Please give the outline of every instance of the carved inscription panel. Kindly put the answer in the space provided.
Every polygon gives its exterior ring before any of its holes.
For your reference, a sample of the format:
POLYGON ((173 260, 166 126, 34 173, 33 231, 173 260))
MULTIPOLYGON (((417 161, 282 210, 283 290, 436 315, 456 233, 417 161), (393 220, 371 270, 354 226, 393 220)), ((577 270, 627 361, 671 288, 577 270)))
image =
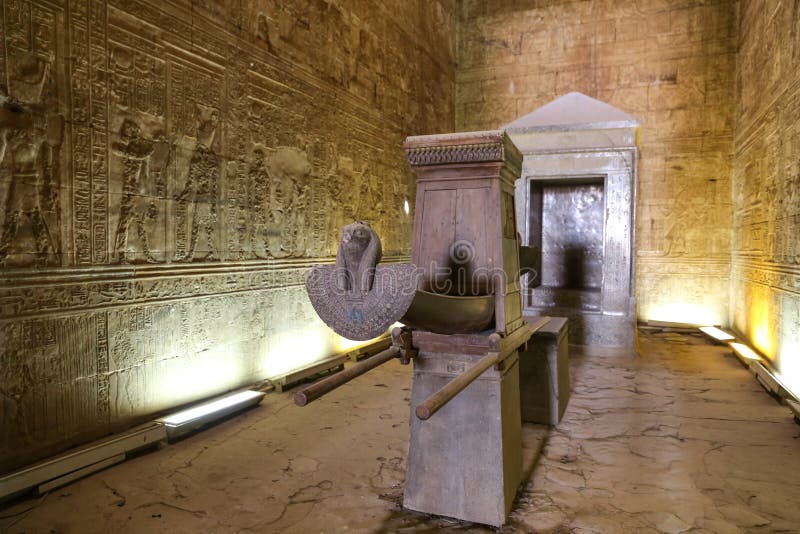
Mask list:
POLYGON ((800 391, 800 124, 797 119, 800 113, 800 76, 798 69, 800 42, 797 38, 797 9, 783 9, 769 15, 764 2, 742 3, 741 16, 742 35, 737 73, 738 82, 737 103, 738 116, 733 169, 733 257, 731 279, 732 314, 733 326, 770 360, 780 375, 781 381, 796 394, 800 391))
POLYGON ((455 1, 409 1, 390 9, 377 0, 361 0, 341 6, 329 1, 289 0, 224 3, 213 0, 0 0, 0 437, 0 472, 149 417, 154 413, 260 379, 279 376, 339 350, 343 343, 317 320, 303 290, 305 273, 316 262, 333 261, 341 227, 356 219, 369 221, 381 238, 387 261, 402 259, 409 254, 414 186, 401 146, 406 135, 453 130, 455 1))

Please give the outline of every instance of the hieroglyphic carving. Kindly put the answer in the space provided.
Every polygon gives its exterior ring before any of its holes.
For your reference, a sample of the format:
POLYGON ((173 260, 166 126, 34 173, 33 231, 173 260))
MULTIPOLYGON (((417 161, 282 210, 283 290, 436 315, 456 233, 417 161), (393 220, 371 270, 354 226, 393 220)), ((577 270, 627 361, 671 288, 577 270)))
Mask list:
POLYGON ((198 105, 198 123, 196 131, 196 143, 188 163, 188 169, 183 188, 176 196, 179 216, 177 223, 179 226, 178 235, 184 236, 184 245, 176 251, 176 261, 204 261, 220 259, 218 245, 218 209, 221 162, 219 155, 218 132, 220 128, 220 122, 216 109, 198 105))
POLYGON ((5 341, 0 347, 0 416, 4 430, 13 428, 14 432, 0 432, 0 447, 5 452, 0 458, 0 469, 4 470, 11 462, 32 455, 53 452, 53 443, 75 443, 97 428, 98 423, 107 423, 102 414, 107 404, 102 397, 103 389, 95 343, 106 344, 105 332, 100 325, 97 314, 90 313, 80 316, 26 320, 0 324, 0 335, 5 341))
POLYGON ((171 89, 169 93, 171 138, 180 140, 176 141, 178 148, 174 169, 180 176, 175 178, 175 210, 174 261, 204 261, 220 259, 219 240, 219 197, 222 163, 219 153, 223 144, 220 108, 222 99, 221 83, 218 74, 175 60, 170 62, 171 89))
POLYGON ((129 119, 125 119, 122 124, 119 135, 121 141, 112 143, 112 151, 123 159, 122 174, 123 182, 118 225, 115 235, 113 253, 120 263, 127 263, 131 261, 130 256, 136 250, 130 246, 131 231, 135 233, 146 261, 152 263, 156 263, 149 241, 147 223, 156 218, 158 209, 151 195, 155 192, 151 182, 150 167, 150 160, 155 148, 155 142, 144 138, 138 125, 129 119))
POLYGON ((305 256, 305 249, 308 236, 300 229, 305 229, 308 218, 307 205, 309 190, 308 179, 311 169, 306 153, 292 147, 280 147, 274 153, 270 162, 271 191, 270 200, 270 222, 275 231, 268 237, 271 256, 276 258, 299 257, 305 256))
POLYGON ((257 146, 253 151, 252 159, 247 175, 250 188, 250 197, 252 204, 252 226, 250 232, 250 238, 253 254, 259 258, 267 258, 269 253, 267 237, 271 227, 268 221, 270 210, 270 181, 266 166, 266 156, 265 149, 257 146))
POLYGON ((166 261, 167 181, 172 150, 166 137, 166 66, 161 49, 156 45, 136 35, 124 25, 131 23, 117 17, 109 42, 109 99, 111 106, 110 124, 114 127, 112 133, 109 190, 112 208, 109 217, 111 232, 111 263, 154 263, 166 261))
POLYGON ((109 423, 109 381, 108 377, 109 369, 108 324, 108 318, 106 312, 101 312, 96 315, 96 336, 97 366, 96 370, 98 379, 97 392, 97 423, 104 426, 109 423))
MULTIPOLYGON (((4 38, 0 38, 0 99, 7 98, 9 93, 6 63, 6 47, 4 38)), ((7 27, 5 23, 5 10, 0 8, 0 28, 5 29, 7 27)))
POLYGON ((91 161, 90 157, 91 145, 90 111, 91 107, 89 34, 89 2, 75 2, 70 8, 70 37, 71 77, 72 81, 71 92, 71 122, 73 141, 72 158, 72 192, 73 232, 75 263, 80 266, 92 263, 91 206, 91 161))
POLYGON ((107 8, 105 0, 92 0, 90 4, 89 19, 90 90, 91 94, 90 119, 91 129, 91 202, 92 228, 92 258, 94 263, 104 263, 108 261, 108 223, 108 193, 109 189, 108 142, 109 128, 107 94, 108 72, 108 60, 106 34, 107 28, 107 8))
MULTIPOLYGON (((154 300, 172 299, 177 300, 216 294, 299 286, 304 283, 307 270, 312 265, 313 261, 295 262, 284 264, 270 261, 248 264, 248 269, 238 268, 236 272, 228 272, 228 266, 222 265, 215 269, 207 269, 202 276, 185 276, 180 269, 169 275, 158 272, 154 274, 141 274, 135 279, 115 280, 117 273, 97 273, 88 281, 84 278, 72 281, 58 278, 45 281, 29 277, 12 279, 11 283, 4 281, 0 288, 0 319, 12 319, 25 316, 138 304, 154 300)), ((387 261, 397 262, 403 257, 387 257, 387 261)))
POLYGON ((340 199, 342 195, 332 190, 336 188, 335 184, 341 184, 341 180, 336 171, 336 146, 329 140, 317 137, 310 141, 307 150, 307 154, 312 167, 310 185, 310 194, 308 200, 308 210, 311 236, 307 243, 306 253, 311 257, 323 257, 333 254, 329 249, 329 243, 335 243, 336 238, 335 229, 333 237, 329 237, 329 224, 338 219, 340 227, 348 223, 341 214, 341 203, 333 199, 340 199))
POLYGON ((121 110, 133 114, 145 114, 155 117, 164 117, 166 113, 166 67, 164 59, 157 56, 161 51, 160 47, 133 34, 128 29, 115 26, 113 35, 109 38, 110 46, 109 60, 110 66, 109 81, 113 103, 121 110))
POLYGON ((737 64, 737 118, 733 165, 733 224, 731 290, 732 326, 772 361, 784 384, 795 392, 800 391, 800 369, 797 365, 800 298, 800 168, 800 125, 797 120, 800 109, 800 77, 798 73, 797 8, 765 13, 760 4, 744 4, 741 9, 739 60, 737 64))
MULTIPOLYGON (((289 44, 273 26, 276 18, 261 19, 261 40, 252 40, 250 6, 234 7, 231 17, 248 25, 236 30, 203 5, 132 0, 4 0, 0 15, 0 104, 25 120, 2 121, 4 158, 0 158, 0 225, 6 226, 7 203, 17 204, 20 223, 0 270, 0 383, 2 419, 0 473, 76 443, 105 434, 153 412, 301 366, 340 350, 339 340, 320 323, 303 292, 304 275, 313 262, 333 262, 340 227, 358 217, 372 220, 384 236, 388 261, 404 261, 396 253, 410 245, 410 225, 398 223, 403 203, 396 195, 414 195, 400 146, 404 134, 424 128, 450 130, 452 123, 417 122, 413 102, 424 88, 383 86, 385 61, 304 28, 289 44), (23 176, 27 193, 8 196, 15 163, 21 162, 23 148, 37 154, 34 173, 23 176), (313 340, 314 350, 291 352, 299 334, 313 340), (34 142, 25 144, 12 130, 20 126, 34 142), (39 232, 39 214, 51 233, 39 232), (350 160, 351 177, 339 163, 350 160)), ((381 10, 355 5, 336 8, 344 23, 397 34, 393 41, 443 57, 423 36, 408 32, 413 22, 387 26, 374 16, 381 10)), ((418 54, 394 57, 393 68, 404 69, 418 54)), ((306 5, 318 26, 327 8, 306 5)), ((449 88, 439 101, 444 109, 453 107, 449 88)), ((440 62, 452 76, 452 61, 443 58, 440 62)), ((343 27, 330 35, 344 36, 343 27)))
MULTIPOLYGON (((225 208, 227 212, 224 224, 225 251, 233 259, 242 260, 252 258, 256 249, 256 238, 254 234, 256 222, 251 220, 252 216, 259 217, 259 212, 253 211, 259 202, 256 191, 259 186, 252 180, 256 180, 263 186, 263 176, 257 176, 259 165, 263 166, 263 151, 258 151, 257 147, 251 151, 251 142, 247 128, 232 128, 227 137, 228 162, 226 175, 224 196, 226 200, 225 208)), ((226 63, 226 118, 229 124, 247 124, 249 112, 247 73, 248 65, 242 53, 234 47, 230 47, 226 63)))
POLYGON ((60 150, 63 140, 63 120, 59 113, 59 95, 61 91, 63 66, 56 60, 60 52, 57 28, 63 21, 59 12, 25 2, 9 2, 5 18, 7 65, 9 81, 9 97, 0 111, 0 182, 4 183, 0 219, 0 265, 11 266, 58 264, 61 250, 60 214, 59 207, 62 168, 60 150))

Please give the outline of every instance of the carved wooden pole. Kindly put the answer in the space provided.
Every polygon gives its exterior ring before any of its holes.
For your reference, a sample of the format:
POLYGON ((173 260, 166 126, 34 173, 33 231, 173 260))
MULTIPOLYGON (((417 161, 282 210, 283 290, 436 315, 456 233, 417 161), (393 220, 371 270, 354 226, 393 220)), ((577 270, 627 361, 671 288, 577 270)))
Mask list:
POLYGON ((484 372, 494 365, 502 365, 504 360, 522 345, 527 343, 534 332, 549 322, 550 317, 541 317, 536 321, 524 325, 508 336, 503 337, 496 333, 491 335, 492 345, 494 350, 476 362, 473 366, 438 390, 415 408, 415 415, 422 420, 426 420, 451 400, 484 372))
POLYGON ((334 374, 302 389, 294 395, 295 404, 299 406, 304 406, 327 393, 374 368, 398 356, 401 350, 396 347, 392 347, 351 366, 344 370, 334 374))
POLYGON ((415 408, 415 413, 418 418, 422 420, 426 420, 430 417, 489 368, 498 363, 501 354, 496 352, 491 352, 484 357, 467 370, 440 389, 415 408))

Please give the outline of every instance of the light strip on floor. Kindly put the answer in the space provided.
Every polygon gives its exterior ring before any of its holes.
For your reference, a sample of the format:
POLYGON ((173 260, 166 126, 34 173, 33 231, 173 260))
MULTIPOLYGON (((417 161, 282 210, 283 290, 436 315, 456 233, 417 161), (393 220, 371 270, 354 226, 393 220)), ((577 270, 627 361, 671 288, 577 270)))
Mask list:
POLYGON ((736 337, 724 331, 719 328, 712 326, 704 326, 699 328, 700 331, 712 338, 718 341, 722 341, 722 342, 734 340, 736 337))
POLYGON ((156 420, 166 427, 167 435, 170 440, 179 437, 246 408, 259 404, 266 393, 260 391, 246 390, 186 409, 156 420))
POLYGON ((752 364, 750 368, 759 383, 768 391, 780 399, 791 397, 791 395, 788 391, 772 372, 772 371, 759 361, 752 364))
POLYGON ((748 366, 750 361, 755 360, 757 361, 761 359, 759 355, 752 349, 748 346, 742 343, 737 342, 733 342, 729 344, 734 351, 740 359, 748 366))
POLYGON ((124 459, 126 453, 138 450, 144 447, 151 446, 167 438, 165 426, 151 422, 114 436, 90 443, 10 473, 0 476, 0 501, 40 485, 47 490, 47 482, 68 477, 75 479, 102 468, 109 462, 114 463, 121 457, 124 459))

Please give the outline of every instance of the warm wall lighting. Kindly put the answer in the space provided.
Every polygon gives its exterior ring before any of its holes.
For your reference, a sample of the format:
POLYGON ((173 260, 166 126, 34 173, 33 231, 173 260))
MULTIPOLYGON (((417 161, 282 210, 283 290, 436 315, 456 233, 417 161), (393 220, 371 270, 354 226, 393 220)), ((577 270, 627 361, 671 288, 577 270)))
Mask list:
POLYGON ((737 355, 745 360, 761 360, 760 356, 752 349, 748 346, 742 343, 734 342, 729 344, 737 355))
POLYGON ((698 329, 703 332, 703 333, 719 341, 730 341, 735 339, 735 337, 720 329, 716 327, 712 326, 705 326, 698 329))
POLYGON ((343 337, 339 337, 338 346, 339 352, 344 352, 356 349, 367 344, 371 343, 371 341, 361 341, 351 340, 343 337))
POLYGON ((157 392, 156 401, 156 409, 169 409, 176 406, 232 390, 245 384, 253 382, 243 362, 245 358, 229 345, 215 345, 205 351, 187 354, 185 358, 170 358, 159 361, 148 379, 153 385, 153 391, 157 392))
POLYGON ((271 380, 283 377, 293 372, 319 363, 337 352, 339 343, 338 337, 320 322, 315 321, 312 325, 306 328, 277 333, 270 341, 270 345, 262 358, 262 376, 271 380))
POLYGON ((786 313, 781 318, 781 334, 780 351, 777 359, 778 377, 790 392, 794 398, 800 400, 800 338, 797 332, 797 315, 786 313))
POLYGON ((747 329, 748 339, 755 348, 770 358, 774 358, 775 354, 774 336, 776 332, 774 328, 776 315, 778 311, 772 304, 772 300, 766 288, 762 288, 752 294, 748 309, 748 320, 747 329))
POLYGON ((199 428, 246 408, 260 403, 265 394, 259 391, 247 390, 233 394, 178 412, 157 420, 166 427, 168 439, 173 439, 193 431, 199 428))
POLYGON ((701 304, 686 302, 675 302, 671 303, 663 303, 649 306, 642 310, 642 316, 645 320, 654 321, 671 322, 689 325, 694 325, 698 326, 712 324, 720 324, 726 321, 725 314, 720 310, 712 308, 705 304, 701 304))
POLYGON ((410 213, 410 207, 409 203, 407 199, 405 199, 404 202, 403 208, 406 215, 409 215, 410 213))

